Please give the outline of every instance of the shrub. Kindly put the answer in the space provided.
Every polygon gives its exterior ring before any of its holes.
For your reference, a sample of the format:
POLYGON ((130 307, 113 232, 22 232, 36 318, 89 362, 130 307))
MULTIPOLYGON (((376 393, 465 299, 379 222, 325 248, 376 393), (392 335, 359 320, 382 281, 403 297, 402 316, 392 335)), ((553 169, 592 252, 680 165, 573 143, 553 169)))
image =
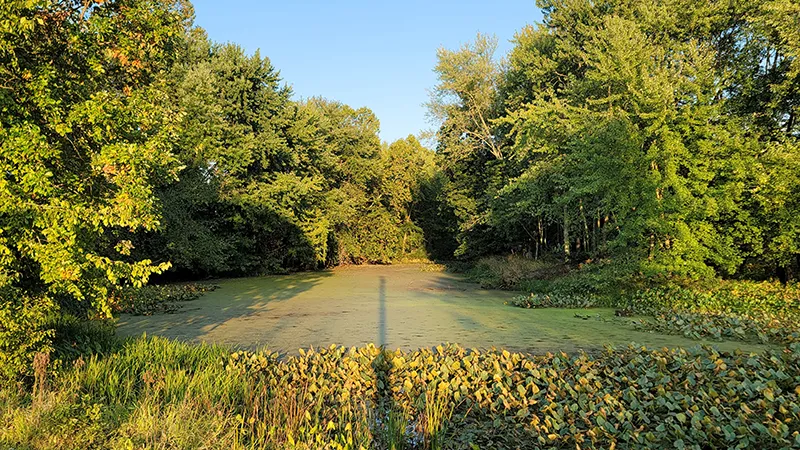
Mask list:
POLYGON ((54 353, 58 359, 67 362, 90 354, 107 352, 116 348, 119 343, 116 337, 116 324, 114 320, 104 319, 84 320, 71 315, 62 315, 51 325, 54 331, 53 346, 54 353))
POLYGON ((32 297, 11 289, 0 290, 0 320, 0 383, 31 374, 34 355, 38 352, 49 353, 52 349, 52 342, 54 335, 54 331, 49 325, 57 315, 58 305, 48 297, 32 297))
POLYGON ((559 266, 555 263, 511 255, 506 257, 491 257, 481 258, 468 273, 469 277, 486 289, 518 289, 523 281, 550 276, 553 271, 557 271, 559 266))

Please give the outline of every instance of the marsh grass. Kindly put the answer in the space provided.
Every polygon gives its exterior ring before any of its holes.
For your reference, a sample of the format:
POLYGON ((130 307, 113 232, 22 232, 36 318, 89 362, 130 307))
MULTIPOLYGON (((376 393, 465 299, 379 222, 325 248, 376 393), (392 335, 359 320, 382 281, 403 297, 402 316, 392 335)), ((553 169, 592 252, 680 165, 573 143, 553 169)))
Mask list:
POLYGON ((663 447, 678 438, 690 443, 760 442, 762 448, 782 448, 788 443, 800 443, 800 434, 790 431, 798 416, 800 346, 767 355, 722 354, 710 349, 650 351, 633 347, 596 356, 549 355, 538 357, 505 351, 476 352, 453 345, 411 352, 389 351, 375 346, 347 349, 339 347, 303 352, 298 356, 280 357, 273 353, 232 352, 222 347, 181 343, 161 338, 142 338, 125 342, 116 351, 79 359, 56 375, 46 375, 47 383, 34 394, 14 386, 0 388, 0 448, 219 449, 389 449, 400 450, 484 447, 491 448, 567 448, 606 447, 618 441, 663 447), (660 423, 679 423, 694 411, 713 409, 721 411, 700 428, 656 427, 660 423), (574 393, 604 400, 579 406, 572 397, 574 393), (661 399, 670 402, 670 408, 647 409, 661 399), (730 421, 736 424, 731 431, 720 431, 730 421), (651 425, 636 422, 644 414, 651 425), (714 397, 713 392, 724 392, 726 397, 714 397), (742 416, 743 404, 751 412, 742 416))
MULTIPOLYGON (((424 448, 431 450, 442 450, 446 441, 447 425, 452 416, 453 411, 455 406, 451 402, 451 397, 446 389, 436 387, 427 389, 423 398, 423 408, 424 414, 420 419, 420 424, 423 431, 424 441, 424 448)), ((443 383, 439 385, 442 386, 447 383, 443 383)))

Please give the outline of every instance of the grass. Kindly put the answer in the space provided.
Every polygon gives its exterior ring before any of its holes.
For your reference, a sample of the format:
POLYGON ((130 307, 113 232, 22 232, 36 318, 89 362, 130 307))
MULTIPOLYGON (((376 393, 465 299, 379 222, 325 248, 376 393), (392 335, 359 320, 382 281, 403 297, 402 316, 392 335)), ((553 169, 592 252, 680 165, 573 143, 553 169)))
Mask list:
POLYGON ((128 340, 112 352, 77 359, 67 370, 50 374, 36 394, 8 386, 0 390, 0 448, 27 449, 61 448, 160 449, 178 448, 273 449, 293 448, 388 449, 500 448, 577 448, 620 446, 635 448, 663 447, 681 439, 685 444, 721 448, 750 442, 765 449, 786 447, 800 442, 795 425, 800 418, 800 346, 766 354, 720 353, 708 348, 651 351, 635 347, 610 350, 597 356, 554 354, 539 357, 504 351, 474 352, 455 346, 409 352, 391 352, 372 346, 349 349, 335 347, 284 358, 268 352, 232 352, 219 346, 186 344, 162 338, 128 340))

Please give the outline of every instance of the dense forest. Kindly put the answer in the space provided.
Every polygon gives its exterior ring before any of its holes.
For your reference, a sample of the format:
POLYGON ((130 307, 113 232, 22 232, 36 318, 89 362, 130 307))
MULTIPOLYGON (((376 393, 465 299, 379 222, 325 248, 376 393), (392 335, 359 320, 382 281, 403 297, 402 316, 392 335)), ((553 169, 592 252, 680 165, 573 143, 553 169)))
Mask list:
POLYGON ((417 191, 436 185, 439 176, 433 154, 411 136, 388 145, 380 142, 378 118, 367 108, 353 108, 321 97, 298 101, 267 58, 247 54, 235 44, 214 44, 192 21, 192 7, 184 2, 136 1, 111 2, 31 1, 5 2, 1 7, 0 54, 2 61, 0 178, 0 316, 3 353, 13 360, 49 342, 53 336, 52 322, 63 314, 85 317, 109 315, 117 286, 139 286, 155 273, 184 278, 259 274, 319 268, 344 263, 380 263, 425 257, 423 232, 411 219, 413 207, 423 211, 417 191))
POLYGON ((28 363, 32 350, 50 345, 58 318, 108 316, 119 286, 142 286, 152 276, 194 279, 315 269, 348 263, 387 263, 413 259, 470 260, 483 255, 515 253, 527 258, 558 260, 570 266, 613 265, 629 274, 790 280, 800 273, 800 26, 796 26, 800 8, 793 0, 706 2, 679 0, 540 1, 544 22, 521 29, 507 58, 495 54, 496 40, 484 35, 459 49, 440 49, 429 109, 435 125, 435 150, 425 149, 414 136, 389 144, 379 141, 379 119, 366 107, 355 108, 324 98, 297 99, 270 60, 231 44, 215 44, 193 22, 192 6, 183 1, 127 0, 108 2, 17 0, 0 5, 0 171, 0 333, 4 368, 28 363))

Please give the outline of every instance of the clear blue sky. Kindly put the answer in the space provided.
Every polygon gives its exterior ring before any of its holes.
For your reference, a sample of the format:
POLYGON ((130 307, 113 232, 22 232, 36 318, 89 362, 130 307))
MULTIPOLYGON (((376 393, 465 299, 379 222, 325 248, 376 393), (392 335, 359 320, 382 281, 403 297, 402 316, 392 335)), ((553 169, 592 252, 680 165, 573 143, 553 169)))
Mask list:
POLYGON ((356 107, 366 106, 373 110, 381 121, 381 138, 388 142, 431 128, 426 118, 423 104, 428 98, 428 90, 436 84, 436 77, 432 70, 436 62, 436 49, 441 46, 454 49, 474 38, 477 32, 497 35, 499 42, 498 55, 506 55, 515 32, 527 24, 541 20, 541 12, 536 8, 534 0, 456 1, 364 1, 317 0, 277 1, 240 0, 232 3, 215 0, 194 0, 197 25, 206 29, 213 41, 237 43, 250 53, 260 48, 262 55, 270 58, 285 82, 292 86, 296 99, 320 95, 356 107))

